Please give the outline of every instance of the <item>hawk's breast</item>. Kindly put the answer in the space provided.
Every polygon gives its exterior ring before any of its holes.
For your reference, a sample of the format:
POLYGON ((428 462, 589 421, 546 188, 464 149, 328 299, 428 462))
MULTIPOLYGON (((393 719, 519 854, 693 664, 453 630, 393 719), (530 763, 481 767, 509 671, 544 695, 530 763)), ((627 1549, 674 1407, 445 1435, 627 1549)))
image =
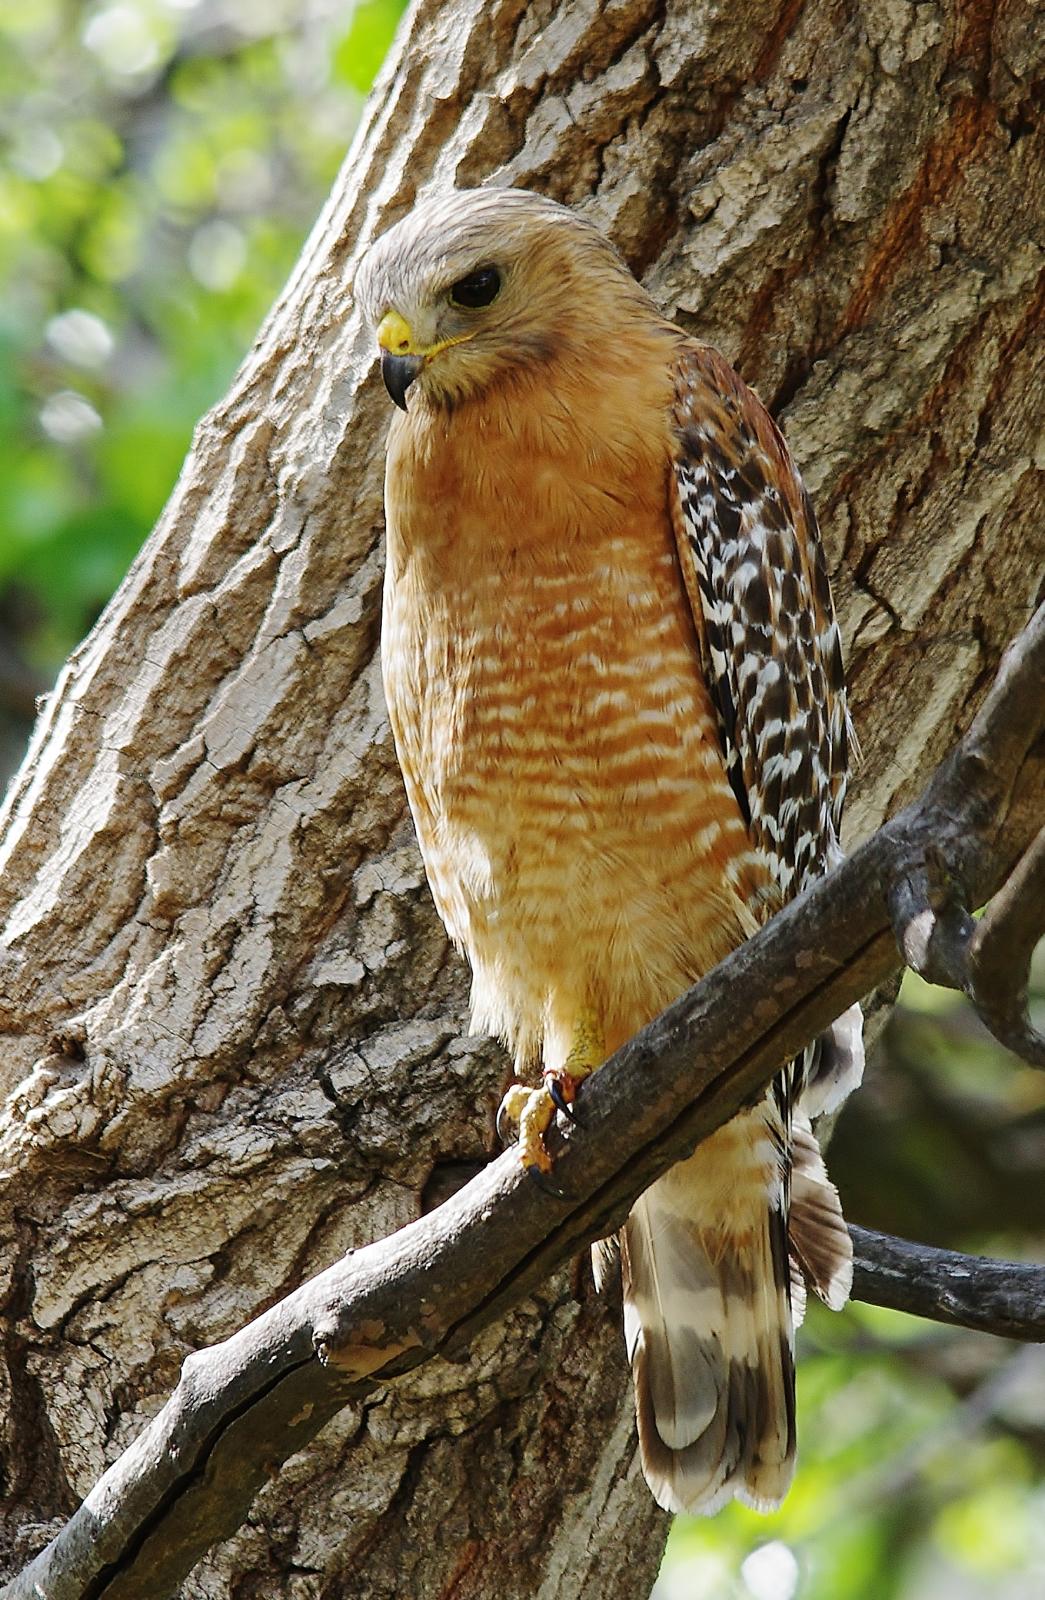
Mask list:
POLYGON ((407 789, 437 908, 473 964, 477 1023, 504 1033, 523 1052, 567 1028, 569 1007, 597 1004, 611 1033, 626 1037, 751 930, 745 904, 757 876, 743 821, 726 777, 669 518, 666 423, 659 407, 633 443, 601 430, 589 410, 581 439, 560 425, 520 443, 518 415, 499 430, 496 411, 425 421, 408 417, 395 433, 389 455, 389 543, 383 646, 386 693, 407 789))

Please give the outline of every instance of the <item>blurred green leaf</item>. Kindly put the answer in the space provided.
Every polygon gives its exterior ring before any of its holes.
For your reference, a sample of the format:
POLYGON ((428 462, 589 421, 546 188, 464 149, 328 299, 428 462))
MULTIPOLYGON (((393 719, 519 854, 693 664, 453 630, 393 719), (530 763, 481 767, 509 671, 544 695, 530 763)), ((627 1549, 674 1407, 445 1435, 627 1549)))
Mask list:
POLYGON ((3 659, 21 658, 49 677, 94 619, 164 505, 198 419, 221 395, 290 269, 348 147, 365 93, 402 12, 401 0, 386 0, 345 13, 304 7, 275 8, 264 22, 250 0, 227 0, 217 26, 205 6, 161 6, 147 0, 83 7, 68 0, 0 0, 0 603, 3 659), (106 355, 84 361, 48 329, 69 311, 99 319, 106 355))
POLYGON ((368 90, 388 51, 403 9, 397 0, 364 0, 354 8, 350 27, 336 48, 334 59, 336 75, 345 83, 363 93, 368 90))

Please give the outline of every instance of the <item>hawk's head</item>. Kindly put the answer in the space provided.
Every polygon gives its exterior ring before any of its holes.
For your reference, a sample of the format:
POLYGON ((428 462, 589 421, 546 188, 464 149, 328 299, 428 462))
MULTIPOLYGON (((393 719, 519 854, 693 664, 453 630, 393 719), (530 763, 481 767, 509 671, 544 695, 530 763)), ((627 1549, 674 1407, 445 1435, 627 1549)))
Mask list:
POLYGON ((474 395, 508 373, 574 353, 582 360, 586 347, 613 339, 625 298, 651 308, 648 300, 608 241, 589 223, 556 202, 520 189, 454 191, 421 203, 374 244, 363 261, 355 283, 356 299, 376 330, 386 388, 396 404, 405 410, 407 390, 416 380, 432 404, 451 405, 474 395))

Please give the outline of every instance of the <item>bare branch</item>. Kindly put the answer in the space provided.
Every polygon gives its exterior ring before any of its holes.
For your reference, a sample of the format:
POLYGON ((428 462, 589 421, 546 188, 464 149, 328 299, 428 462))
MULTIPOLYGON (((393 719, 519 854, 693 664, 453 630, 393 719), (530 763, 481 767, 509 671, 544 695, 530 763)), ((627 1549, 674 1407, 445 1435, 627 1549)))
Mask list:
MULTIPOLYGON (((930 840, 889 886, 888 901, 896 937, 905 962, 929 982, 967 993, 985 1023, 999 1041, 1031 1064, 1045 1067, 1045 1040, 1032 1028, 1028 1013, 1027 979, 1034 949, 1045 930, 1045 829, 1041 830, 979 923, 970 914, 979 901, 961 870, 962 860, 947 847, 954 841, 930 840)), ((989 788, 992 772, 1004 772, 1014 749, 1028 748, 1040 731, 1041 710, 1045 694, 1042 638, 1045 633, 1045 611, 1042 607, 1002 661, 995 688, 963 743, 968 761, 982 768, 989 788), (1009 709, 1003 718, 994 714, 1001 697, 1009 709), (1025 730, 1019 730, 1018 719, 1028 713, 1025 730)))
POLYGON ((1029 1342, 1045 1342, 1045 1267, 966 1255, 894 1238, 855 1226, 850 1228, 854 1247, 854 1298, 944 1323, 1029 1342))
POLYGON ((931 844, 918 870, 897 879, 890 889, 889 902, 898 944, 906 965, 930 983, 962 991, 967 981, 969 945, 975 925, 974 920, 962 901, 960 891, 939 849, 931 844))
POLYGON ((1028 984, 1030 964, 1036 944, 1045 932, 1045 827, 975 927, 969 946, 969 972, 966 988, 984 1022, 1001 1042, 1032 1065, 1045 1068, 1045 1038, 1031 1026, 1028 1010, 1028 984))
MULTIPOLYGON (((434 1356, 462 1360, 472 1339, 590 1241, 618 1227, 641 1190, 762 1092, 776 1069, 898 964, 891 920, 898 882, 931 887, 935 862, 948 861, 955 905, 977 904, 990 896, 1031 840, 1043 790, 1042 755, 1034 747, 1045 721, 1045 607, 1013 645, 973 727, 932 778, 924 795, 825 879, 816 884, 611 1058, 583 1090, 580 1124, 555 1138, 557 1194, 535 1185, 508 1151, 438 1209, 328 1269, 224 1343, 190 1358, 172 1400, 100 1481, 52 1544, 1 1592, 5 1600, 27 1600, 44 1592, 52 1600, 154 1600, 171 1589, 215 1541, 235 1531, 259 1488, 287 1457, 307 1444, 338 1409, 434 1356)), ((858 1232, 859 1292, 869 1299, 1033 1338, 1045 1336, 1044 1270, 985 1264, 858 1232), (904 1285, 905 1260, 916 1275, 904 1285)))

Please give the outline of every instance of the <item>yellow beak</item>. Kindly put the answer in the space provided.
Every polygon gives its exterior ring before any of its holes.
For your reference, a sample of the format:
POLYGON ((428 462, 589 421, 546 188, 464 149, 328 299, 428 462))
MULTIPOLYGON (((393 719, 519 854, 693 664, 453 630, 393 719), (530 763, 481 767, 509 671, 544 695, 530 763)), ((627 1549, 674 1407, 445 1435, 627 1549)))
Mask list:
POLYGON ((447 348, 467 341, 473 335, 465 335, 440 341, 424 348, 416 342, 411 326, 397 310, 389 309, 382 318, 377 328, 377 339, 381 352, 381 370, 386 389, 396 405, 406 412, 406 394, 409 387, 419 374, 426 362, 447 348))
POLYGON ((377 338, 381 353, 381 371, 386 390, 397 407, 405 412, 407 408, 406 397, 409 387, 423 369, 426 353, 417 348, 410 326, 397 310, 389 310, 383 317, 377 329, 377 338))
POLYGON ((428 360, 446 349, 469 341, 475 335, 465 334, 441 340, 427 346, 420 345, 416 340, 411 326, 398 311, 391 309, 384 314, 377 328, 377 340, 382 351, 394 356, 413 356, 428 360))
POLYGON ((416 347, 411 327, 398 311, 390 310, 385 313, 377 329, 377 339, 381 350, 395 356, 410 355, 418 355, 423 356, 428 353, 416 347))

